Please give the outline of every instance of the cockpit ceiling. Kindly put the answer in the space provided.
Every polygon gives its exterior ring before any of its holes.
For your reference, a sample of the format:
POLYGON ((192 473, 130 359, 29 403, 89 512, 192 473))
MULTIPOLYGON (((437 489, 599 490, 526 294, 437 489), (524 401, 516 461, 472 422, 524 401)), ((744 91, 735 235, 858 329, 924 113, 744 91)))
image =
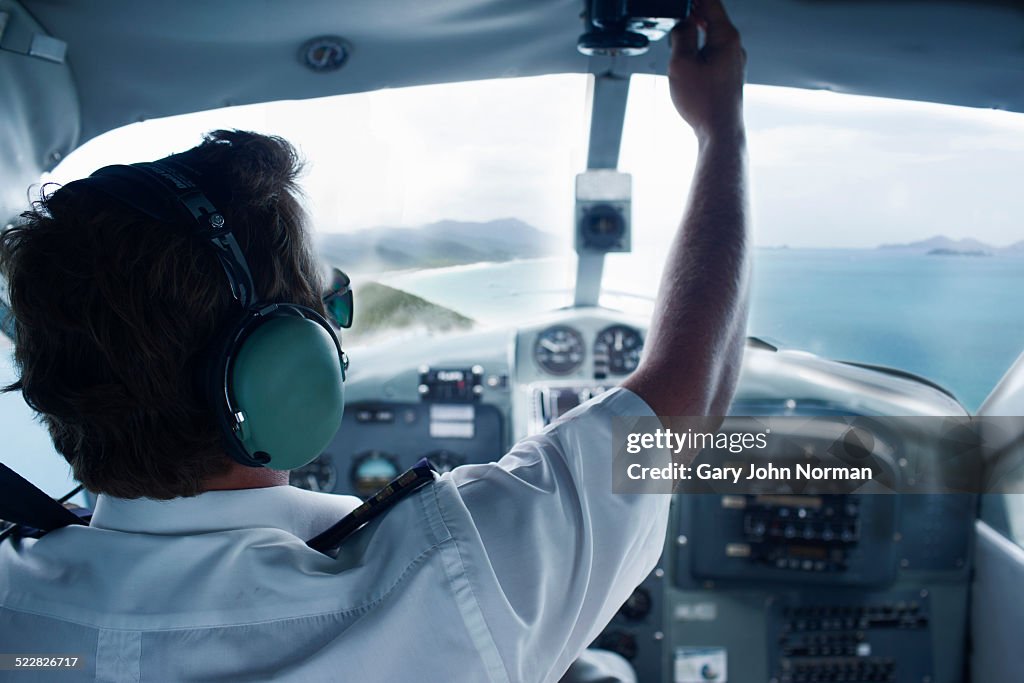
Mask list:
MULTIPOLYGON (((263 101, 306 98, 411 85, 554 73, 614 70, 642 73, 662 73, 666 60, 664 40, 642 58, 588 59, 575 52, 581 0, 306 0, 302 2, 235 0, 181 0, 177 2, 26 0, 22 3, 49 34, 64 41, 81 103, 81 142, 115 127, 142 119, 263 101), (349 62, 338 71, 316 74, 299 62, 299 47, 310 38, 327 34, 340 35, 352 45, 349 62)), ((728 5, 749 49, 749 82, 1024 111, 1024 2, 1009 0, 729 0, 728 5)))

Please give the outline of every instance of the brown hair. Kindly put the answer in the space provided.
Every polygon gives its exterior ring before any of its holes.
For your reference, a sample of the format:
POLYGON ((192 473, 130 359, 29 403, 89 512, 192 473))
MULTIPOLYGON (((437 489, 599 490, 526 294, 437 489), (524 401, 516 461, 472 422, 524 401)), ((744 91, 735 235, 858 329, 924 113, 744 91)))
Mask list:
MULTIPOLYGON (((238 314, 225 276, 211 248, 195 238, 184 221, 180 226, 161 223, 87 186, 72 185, 42 196, 16 225, 0 234, 0 272, 7 277, 11 307, 17 321, 15 359, 21 378, 5 390, 21 390, 26 402, 41 415, 59 452, 69 461, 75 477, 91 491, 126 498, 146 497, 164 499, 198 494, 205 479, 230 468, 211 409, 207 406, 197 379, 202 359, 218 331, 238 314)), ((261 300, 295 302, 322 312, 320 276, 296 182, 301 166, 295 149, 285 140, 246 132, 220 130, 208 134, 190 154, 190 164, 203 175, 224 179, 232 197, 228 205, 218 207, 230 223, 252 271, 261 300)))

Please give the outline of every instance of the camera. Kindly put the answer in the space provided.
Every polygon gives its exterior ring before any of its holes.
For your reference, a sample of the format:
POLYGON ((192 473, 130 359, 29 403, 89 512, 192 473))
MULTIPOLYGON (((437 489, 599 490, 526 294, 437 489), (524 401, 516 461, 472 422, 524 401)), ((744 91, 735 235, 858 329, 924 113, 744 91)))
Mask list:
POLYGON ((578 50, 585 55, 620 55, 632 56, 644 54, 652 41, 658 40, 671 31, 677 22, 690 16, 691 0, 584 0, 583 20, 585 31, 577 41, 578 50))
POLYGON ((576 215, 575 248, 578 253, 628 252, 631 248, 631 175, 607 169, 598 169, 579 174, 576 178, 576 215))

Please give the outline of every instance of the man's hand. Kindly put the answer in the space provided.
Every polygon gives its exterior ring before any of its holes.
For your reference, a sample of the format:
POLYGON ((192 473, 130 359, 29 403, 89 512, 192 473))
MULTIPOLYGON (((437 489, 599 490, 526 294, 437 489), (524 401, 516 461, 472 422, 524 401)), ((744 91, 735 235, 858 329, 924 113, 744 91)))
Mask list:
POLYGON ((672 49, 668 72, 672 100, 678 112, 702 140, 719 135, 731 135, 742 131, 742 89, 747 55, 741 45, 739 33, 730 21, 720 0, 696 0, 691 15, 675 27, 670 35, 672 49), (698 27, 705 32, 705 44, 698 50, 698 27))

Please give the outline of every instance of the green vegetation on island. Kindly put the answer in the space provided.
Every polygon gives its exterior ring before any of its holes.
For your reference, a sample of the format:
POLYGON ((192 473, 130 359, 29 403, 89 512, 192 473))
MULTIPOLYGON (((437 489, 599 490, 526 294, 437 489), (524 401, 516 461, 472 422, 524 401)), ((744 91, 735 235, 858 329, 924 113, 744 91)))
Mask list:
POLYGON ((355 314, 352 328, 343 332, 344 342, 362 344, 388 336, 404 335, 411 332, 422 333, 442 333, 470 329, 475 324, 473 320, 454 311, 404 291, 372 281, 355 285, 355 314))

